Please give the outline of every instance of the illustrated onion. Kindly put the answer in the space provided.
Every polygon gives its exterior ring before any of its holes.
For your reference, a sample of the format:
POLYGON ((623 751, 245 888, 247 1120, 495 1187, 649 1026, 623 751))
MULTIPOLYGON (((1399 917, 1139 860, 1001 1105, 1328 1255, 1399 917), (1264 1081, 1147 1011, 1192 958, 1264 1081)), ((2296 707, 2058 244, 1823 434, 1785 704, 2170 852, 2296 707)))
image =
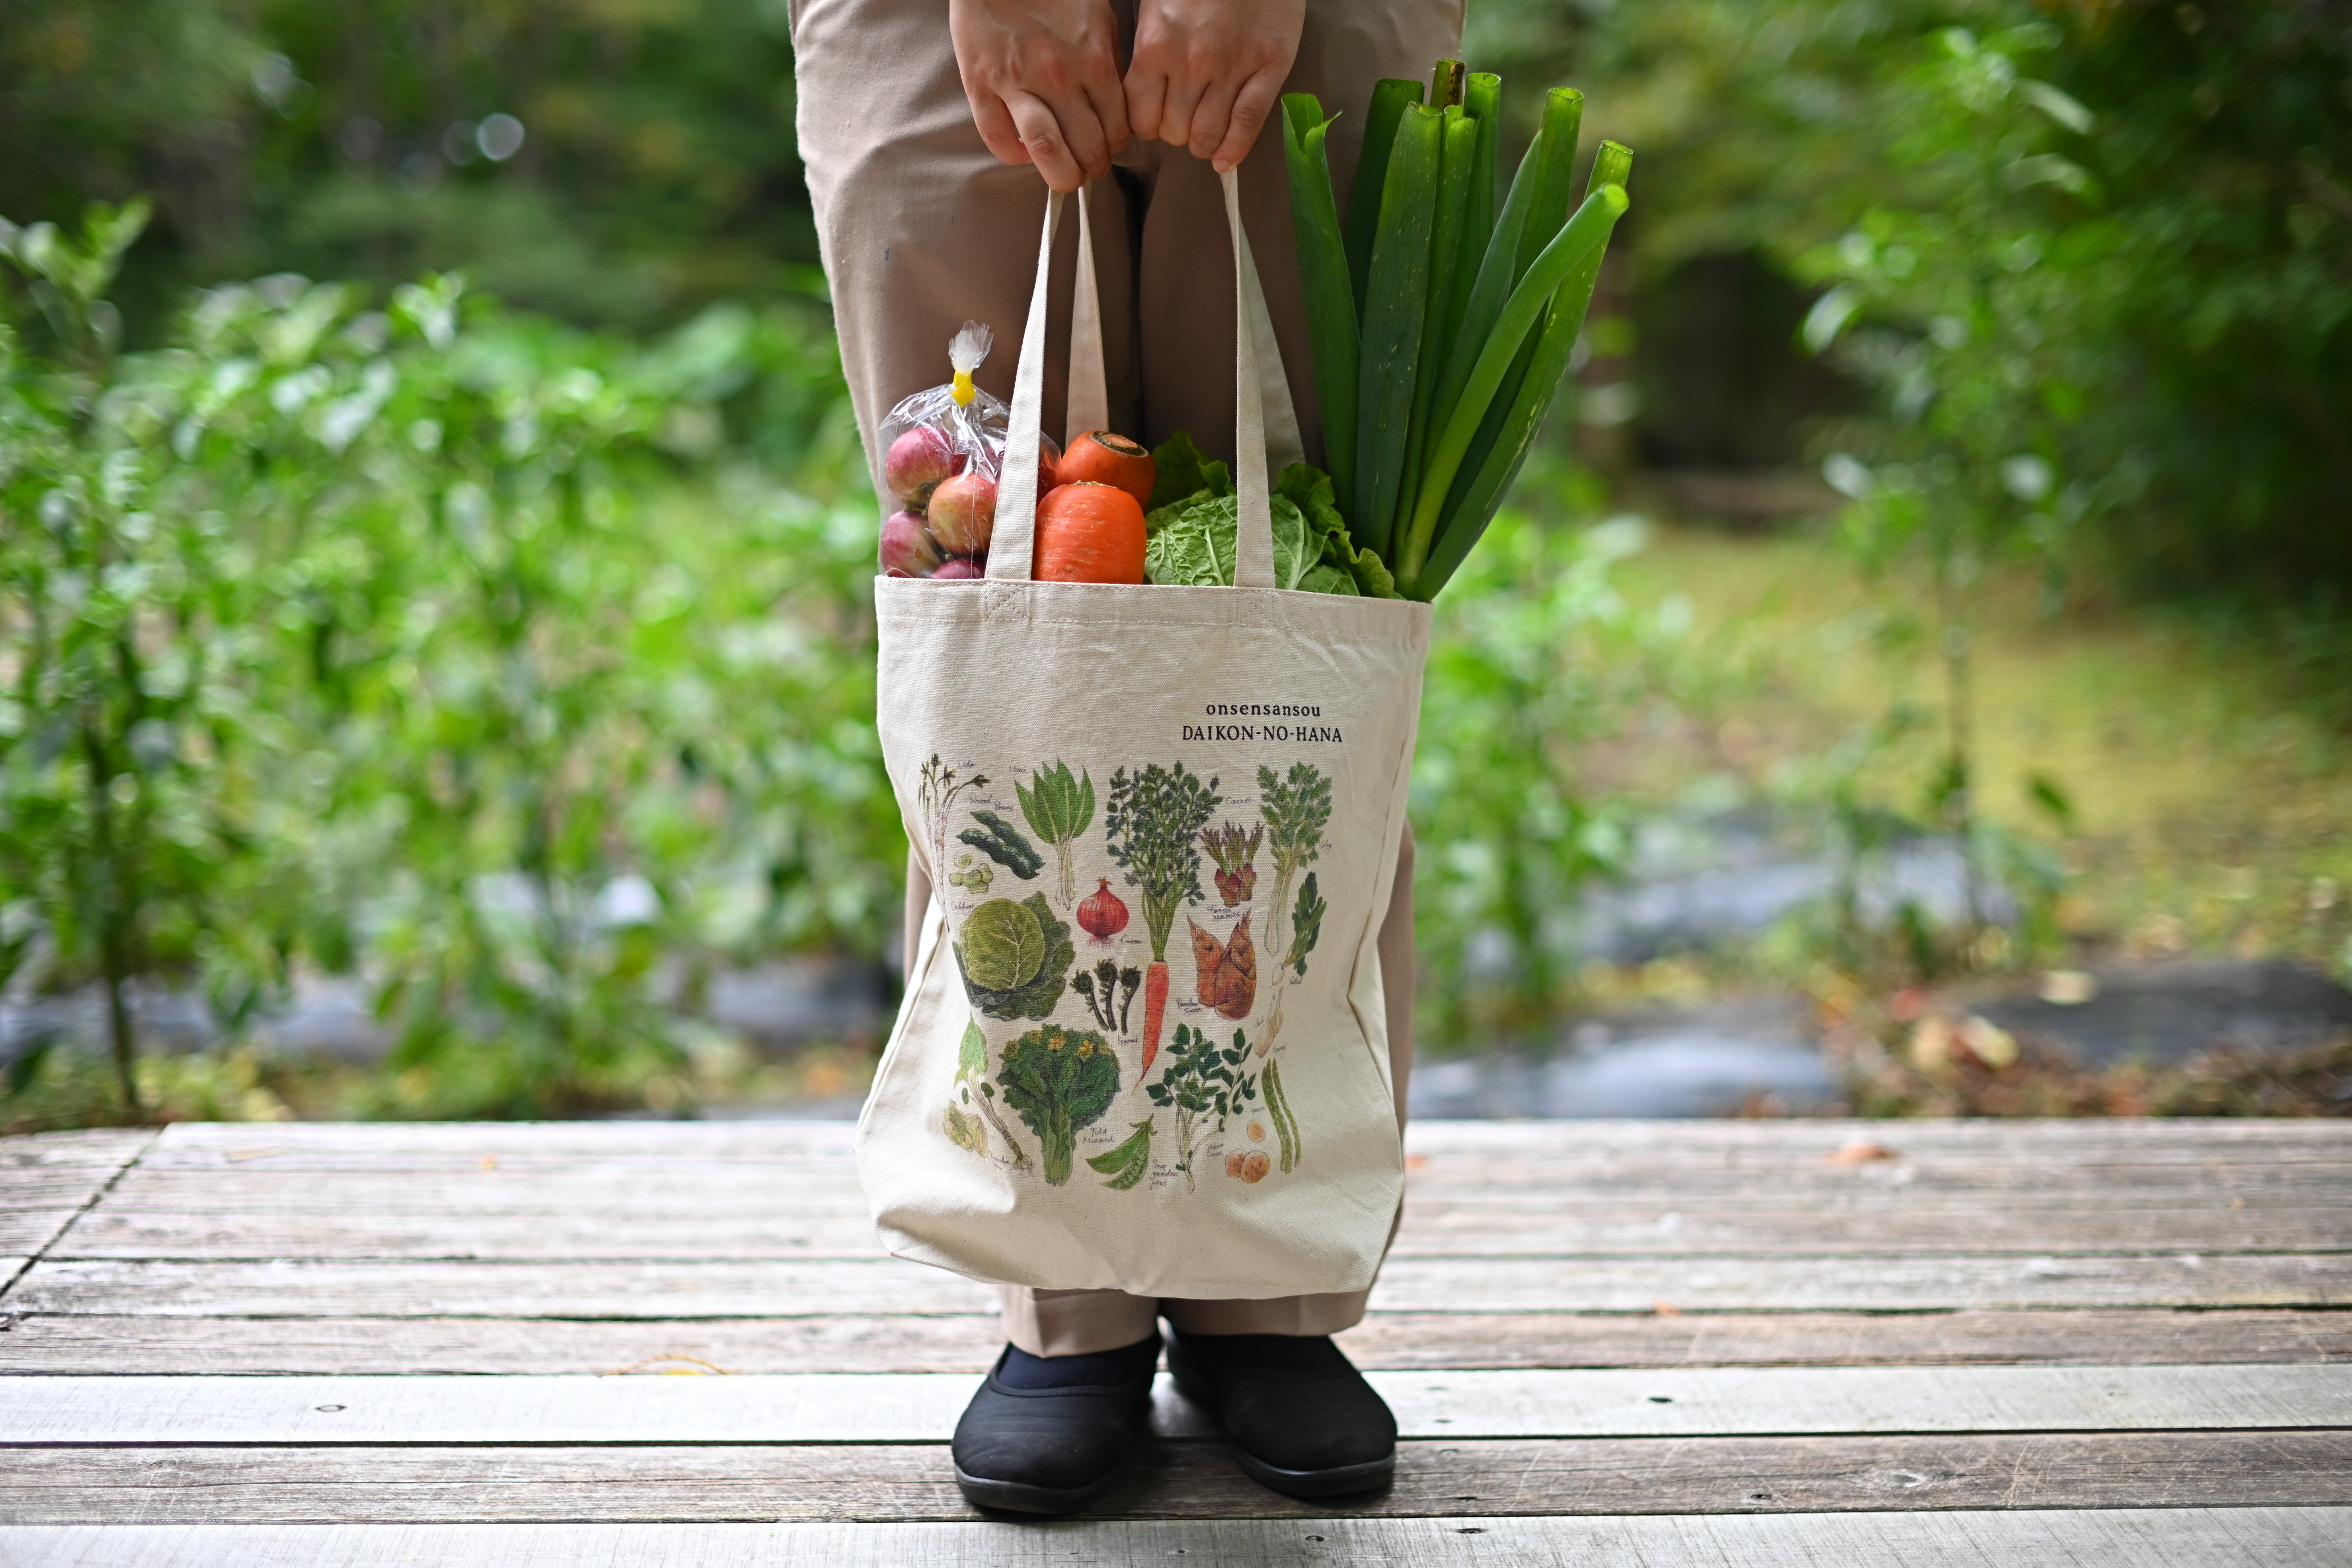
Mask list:
POLYGON ((1098 879, 1098 890, 1080 902, 1076 910, 1077 924, 1097 942, 1107 942, 1125 929, 1129 920, 1129 907, 1111 890, 1108 879, 1098 879))

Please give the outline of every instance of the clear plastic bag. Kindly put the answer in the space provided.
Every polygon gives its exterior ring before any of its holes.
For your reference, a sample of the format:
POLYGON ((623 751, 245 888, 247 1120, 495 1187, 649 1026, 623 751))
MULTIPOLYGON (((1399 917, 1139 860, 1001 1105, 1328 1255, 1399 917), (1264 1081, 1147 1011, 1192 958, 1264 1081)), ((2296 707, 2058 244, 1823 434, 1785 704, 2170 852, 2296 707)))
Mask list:
MULTIPOLYGON (((972 374, 992 347, 992 333, 985 324, 968 321, 950 342, 949 356, 954 380, 907 396, 892 408, 879 427, 888 500, 896 507, 881 525, 878 564, 886 576, 975 578, 984 575, 1009 418, 1006 404, 973 384, 972 374)), ((1050 488, 1058 449, 1048 440, 1041 442, 1039 494, 1050 488)))

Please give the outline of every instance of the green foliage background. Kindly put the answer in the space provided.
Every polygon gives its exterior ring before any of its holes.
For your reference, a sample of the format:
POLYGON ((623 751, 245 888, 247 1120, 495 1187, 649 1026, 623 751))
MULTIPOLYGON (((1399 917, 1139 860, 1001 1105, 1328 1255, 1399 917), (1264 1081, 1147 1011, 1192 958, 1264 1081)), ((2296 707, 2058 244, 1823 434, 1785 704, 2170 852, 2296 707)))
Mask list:
MULTIPOLYGON (((303 972, 362 974, 401 1046, 373 1108, 390 1113, 530 1113, 635 1102, 676 1056, 700 979, 716 964, 813 948, 878 955, 894 917, 901 840, 873 742, 868 597, 873 514, 828 333, 793 131, 792 61, 782 0, 486 0, 480 4, 18 0, 0 26, 0 968, 45 990, 198 984, 233 1030, 261 1016, 303 972)), ((1787 399, 1788 441, 1850 496, 1845 538, 1868 561, 1925 560, 1963 634, 1973 584, 2005 560, 2228 613, 2341 696, 2352 650, 2352 13, 2335 0, 2192 5, 2122 0, 1473 0, 1467 54, 1528 117, 1551 82, 1587 90, 1586 132, 1639 149, 1633 205, 1596 310, 1596 356, 1658 354, 1628 323, 1673 324, 1693 268, 1746 258, 1789 314, 1768 346, 1782 368, 1728 395, 1787 399)), ((1414 798, 1434 1007, 1454 1037, 1538 1026, 1574 986, 1561 910, 1624 864, 1637 801, 1604 788, 1579 761, 1694 694, 1670 617, 1633 615, 1610 585, 1626 532, 1570 527, 1607 510, 1591 479, 1545 461, 1442 605, 1414 798)), ((1967 742, 1958 726, 1928 820, 1970 832, 1967 742)))

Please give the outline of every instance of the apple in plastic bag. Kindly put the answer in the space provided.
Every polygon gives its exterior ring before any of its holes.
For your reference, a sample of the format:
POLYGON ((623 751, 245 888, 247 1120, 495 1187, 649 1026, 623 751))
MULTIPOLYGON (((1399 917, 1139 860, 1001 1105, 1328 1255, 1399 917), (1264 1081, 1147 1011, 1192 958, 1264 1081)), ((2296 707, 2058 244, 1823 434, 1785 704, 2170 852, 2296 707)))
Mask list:
POLYGON ((982 472, 969 470, 945 478, 934 489, 926 509, 930 531, 940 547, 951 555, 972 557, 986 551, 992 535, 997 494, 996 480, 982 472))
POLYGON ((886 459, 886 481, 894 497, 919 508, 934 488, 960 467, 946 433, 931 426, 917 426, 903 432, 892 444, 886 459))
POLYGON ((919 577, 931 576, 941 565, 942 555, 922 517, 905 510, 892 514, 882 525, 879 545, 879 563, 885 574, 919 577))

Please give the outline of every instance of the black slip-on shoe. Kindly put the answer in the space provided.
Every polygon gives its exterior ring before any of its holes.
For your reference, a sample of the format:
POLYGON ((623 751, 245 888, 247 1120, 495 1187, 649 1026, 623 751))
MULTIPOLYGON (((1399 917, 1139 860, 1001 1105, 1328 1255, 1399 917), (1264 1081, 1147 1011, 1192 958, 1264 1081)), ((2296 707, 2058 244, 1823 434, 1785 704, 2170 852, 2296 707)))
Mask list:
POLYGON ((1117 1479, 1118 1468, 1148 1414, 1157 1359, 1156 1345, 1148 1362, 1129 1358, 1126 1367, 1141 1369, 1120 1380, 1045 1387, 1014 1387, 1003 1381, 1011 1347, 1000 1358, 958 1422, 951 1447, 957 1481, 966 1499, 977 1507, 1043 1515, 1066 1514, 1082 1508, 1106 1492, 1117 1479))
POLYGON ((1191 1335, 1171 1331, 1168 1339, 1169 1366, 1179 1392, 1218 1415, 1234 1456, 1245 1473, 1279 1492, 1297 1498, 1324 1498, 1386 1486, 1393 1479, 1397 1431, 1392 1412, 1329 1339, 1272 1335, 1191 1335))

